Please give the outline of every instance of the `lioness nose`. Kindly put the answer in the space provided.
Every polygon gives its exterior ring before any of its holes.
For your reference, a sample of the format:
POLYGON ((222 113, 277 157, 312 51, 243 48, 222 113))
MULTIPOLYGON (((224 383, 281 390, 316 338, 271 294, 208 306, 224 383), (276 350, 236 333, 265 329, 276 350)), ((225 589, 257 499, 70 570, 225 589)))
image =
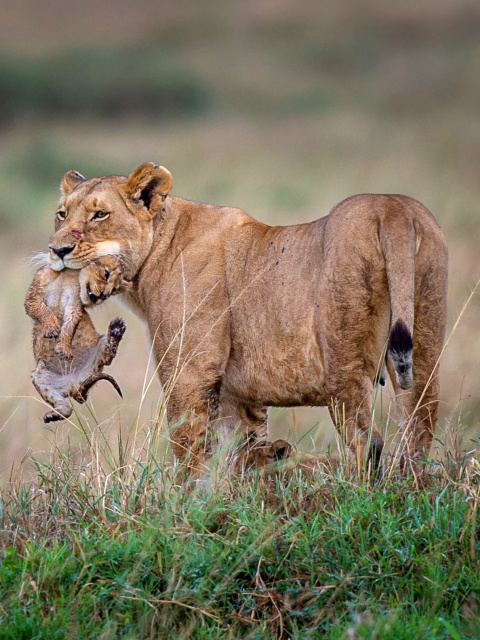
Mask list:
POLYGON ((74 246, 70 247, 58 247, 60 248, 51 247, 52 251, 59 257, 63 260, 64 257, 68 254, 72 252, 74 248, 74 246))

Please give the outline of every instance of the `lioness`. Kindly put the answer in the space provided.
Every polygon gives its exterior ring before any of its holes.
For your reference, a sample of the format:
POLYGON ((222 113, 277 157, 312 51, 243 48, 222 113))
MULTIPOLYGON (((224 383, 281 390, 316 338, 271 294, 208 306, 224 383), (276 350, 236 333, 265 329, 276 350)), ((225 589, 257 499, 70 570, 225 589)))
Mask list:
POLYGON ((255 220, 239 209, 192 202, 170 195, 171 175, 165 168, 145 162, 128 177, 112 176, 88 179, 73 171, 66 173, 49 253, 51 269, 79 268, 105 254, 119 255, 125 264, 125 276, 133 279, 133 289, 123 297, 148 325, 161 382, 168 393, 168 416, 171 423, 184 421, 172 434, 174 453, 180 458, 193 449, 199 459, 210 451, 211 430, 222 439, 236 430, 250 446, 267 443, 267 407, 272 406, 326 405, 349 446, 377 466, 384 443, 375 425, 371 430, 373 384, 382 369, 384 352, 388 350, 387 367, 396 393, 400 425, 405 423, 420 402, 414 420, 409 420, 408 454, 415 457, 429 450, 437 418, 439 386, 436 369, 427 387, 442 347, 446 322, 447 250, 440 227, 425 206, 403 195, 353 195, 333 208, 328 216, 307 224, 273 228, 255 220))
POLYGON ((67 418, 73 413, 67 397, 72 397, 79 403, 85 402, 90 388, 101 379, 109 380, 121 397, 120 388, 112 376, 103 373, 103 368, 112 362, 126 327, 122 319, 117 318, 110 323, 107 336, 98 334, 85 308, 97 304, 131 284, 124 280, 118 258, 108 256, 86 265, 80 272, 67 269, 61 272, 52 271, 48 265, 41 267, 36 273, 26 296, 25 307, 27 314, 35 320, 33 332, 33 348, 36 366, 32 374, 32 382, 43 399, 53 407, 43 418, 46 423, 67 418))

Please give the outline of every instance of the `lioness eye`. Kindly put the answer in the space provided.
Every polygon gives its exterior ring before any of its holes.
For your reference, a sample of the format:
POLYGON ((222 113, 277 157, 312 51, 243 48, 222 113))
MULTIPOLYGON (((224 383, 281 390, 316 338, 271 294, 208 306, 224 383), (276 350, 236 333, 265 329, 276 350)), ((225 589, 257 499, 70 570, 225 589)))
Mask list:
POLYGON ((105 280, 108 280, 110 275, 110 272, 106 269, 105 268, 104 275, 105 280))
POLYGON ((95 212, 94 216, 92 217, 92 221, 93 220, 97 219, 98 220, 107 218, 109 215, 109 213, 102 210, 98 210, 100 211, 95 212))
POLYGON ((62 210, 60 210, 56 212, 56 217, 60 220, 65 220, 66 216, 66 212, 62 210))

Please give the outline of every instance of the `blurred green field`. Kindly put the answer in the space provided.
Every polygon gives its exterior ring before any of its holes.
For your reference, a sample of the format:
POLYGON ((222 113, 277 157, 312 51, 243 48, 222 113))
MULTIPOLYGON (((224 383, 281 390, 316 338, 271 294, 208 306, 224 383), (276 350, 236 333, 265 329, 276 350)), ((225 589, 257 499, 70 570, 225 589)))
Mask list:
MULTIPOLYGON (((324 3, 252 2, 222 5, 205 0, 189 5, 170 1, 137 5, 123 1, 99 5, 90 1, 76 5, 27 1, 16 6, 3 3, 0 30, 0 269, 0 472, 4 481, 29 450, 41 456, 53 440, 78 437, 72 424, 46 430, 40 419, 44 410, 28 378, 33 365, 30 340, 31 323, 23 311, 23 298, 34 271, 27 259, 48 246, 61 176, 72 167, 87 176, 129 172, 147 159, 163 164, 173 173, 173 193, 189 199, 240 207, 265 223, 285 224, 316 219, 346 196, 361 192, 403 193, 421 200, 434 214, 444 229, 450 250, 450 328, 480 275, 479 243, 480 197, 480 128, 477 123, 480 100, 480 6, 469 0, 388 4, 375 0, 324 3)), ((97 328, 106 328, 109 318, 121 313, 129 328, 112 370, 123 388, 125 401, 118 403, 111 389, 99 385, 92 395, 91 410, 98 421, 113 431, 135 424, 146 425, 155 418, 160 389, 155 379, 141 403, 144 381, 152 376, 143 324, 113 299, 93 315, 97 328)), ((442 426, 459 422, 467 430, 466 440, 480 428, 480 296, 474 298, 444 356, 442 367, 442 426)), ((272 430, 308 448, 325 449, 334 439, 334 431, 323 409, 276 410, 272 411, 272 430)), ((384 416, 388 413, 390 392, 387 387, 381 404, 384 416)))

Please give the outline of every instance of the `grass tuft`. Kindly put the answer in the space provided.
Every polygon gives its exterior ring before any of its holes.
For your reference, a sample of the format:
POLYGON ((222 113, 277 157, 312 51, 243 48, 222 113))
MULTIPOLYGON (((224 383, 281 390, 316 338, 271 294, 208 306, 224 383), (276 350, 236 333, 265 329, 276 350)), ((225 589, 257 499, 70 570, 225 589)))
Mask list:
POLYGON ((182 470, 158 454, 158 434, 151 432, 134 451, 133 442, 119 440, 115 449, 98 426, 89 431, 84 423, 84 439, 81 445, 57 445, 48 462, 37 462, 35 479, 28 484, 13 478, 1 494, 0 638, 155 638, 168 636, 178 638, 380 638, 391 639, 479 637, 478 598, 480 591, 480 530, 477 511, 480 498, 480 461, 474 457, 438 462, 430 471, 423 488, 417 488, 415 480, 393 473, 374 483, 356 478, 344 462, 284 468, 276 466, 231 477, 218 461, 211 474, 200 478, 182 477, 182 470))

